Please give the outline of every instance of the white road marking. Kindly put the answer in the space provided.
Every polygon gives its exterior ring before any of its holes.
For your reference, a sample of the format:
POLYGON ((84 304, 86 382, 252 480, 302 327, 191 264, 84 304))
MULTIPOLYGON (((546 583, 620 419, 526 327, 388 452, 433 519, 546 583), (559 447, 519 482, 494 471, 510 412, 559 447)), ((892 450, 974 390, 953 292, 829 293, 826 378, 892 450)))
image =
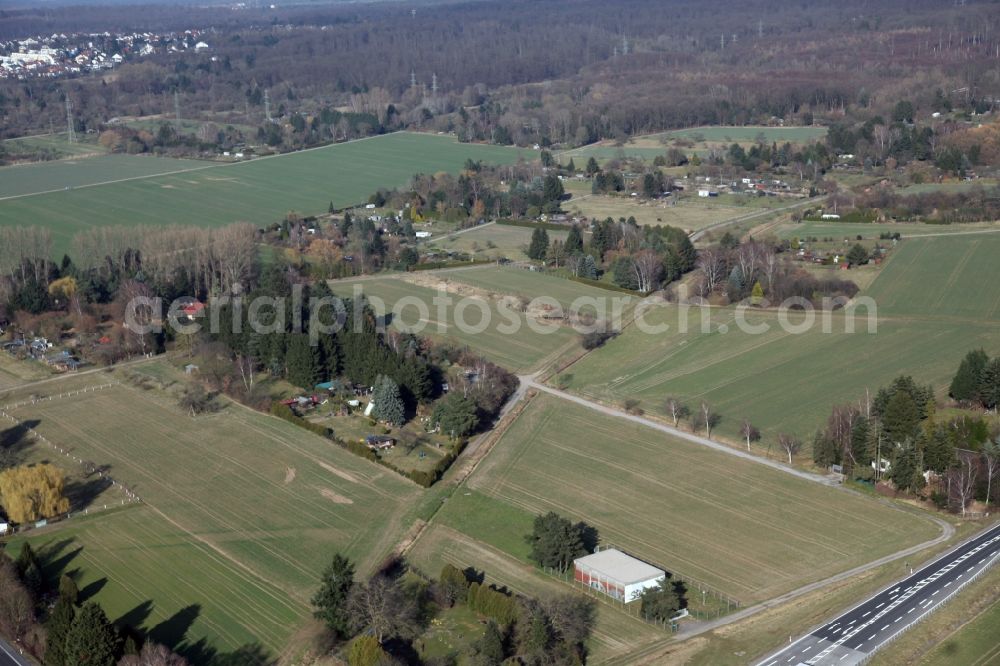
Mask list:
POLYGON ((804 653, 809 651, 814 646, 810 646, 803 648, 802 651, 804 653))
POLYGON ((883 602, 876 606, 876 609, 880 608, 886 604, 883 602))
POLYGON ((880 631, 883 631, 887 629, 890 625, 888 624, 883 627, 882 628, 880 631))
POLYGON ((870 636, 868 640, 870 641, 874 639, 877 635, 878 634, 872 634, 872 636, 870 636))
POLYGON ((945 588, 949 587, 952 583, 954 581, 949 581, 948 583, 944 585, 945 588))
POLYGON ((937 591, 933 592, 931 596, 934 596, 940 592, 940 590, 935 590, 937 591))
POLYGON ((911 613, 915 611, 916 609, 916 607, 911 607, 907 612, 907 613, 911 613))
POLYGON ((870 610, 862 615, 862 618, 867 617, 871 612, 870 610))

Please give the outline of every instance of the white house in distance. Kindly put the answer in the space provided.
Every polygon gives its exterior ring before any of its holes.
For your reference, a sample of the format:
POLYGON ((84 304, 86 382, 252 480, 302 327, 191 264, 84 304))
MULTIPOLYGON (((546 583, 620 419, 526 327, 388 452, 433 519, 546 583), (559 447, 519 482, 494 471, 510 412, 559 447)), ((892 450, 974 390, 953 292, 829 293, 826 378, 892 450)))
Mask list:
POLYGON ((574 560, 574 580, 626 603, 637 600, 645 589, 656 587, 666 578, 664 571, 613 548, 609 548, 574 560))

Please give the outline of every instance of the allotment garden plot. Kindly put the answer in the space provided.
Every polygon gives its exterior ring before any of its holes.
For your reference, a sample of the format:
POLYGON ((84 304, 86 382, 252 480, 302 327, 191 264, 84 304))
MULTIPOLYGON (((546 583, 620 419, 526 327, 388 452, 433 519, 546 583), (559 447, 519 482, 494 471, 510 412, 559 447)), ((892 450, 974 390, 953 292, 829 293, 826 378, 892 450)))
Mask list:
POLYGON ((583 520, 599 528, 602 541, 682 576, 704 582, 746 604, 760 601, 936 536, 939 529, 930 521, 894 509, 867 498, 808 481, 761 465, 732 457, 551 396, 540 396, 510 428, 469 480, 471 489, 531 514, 555 511, 574 520, 583 520))

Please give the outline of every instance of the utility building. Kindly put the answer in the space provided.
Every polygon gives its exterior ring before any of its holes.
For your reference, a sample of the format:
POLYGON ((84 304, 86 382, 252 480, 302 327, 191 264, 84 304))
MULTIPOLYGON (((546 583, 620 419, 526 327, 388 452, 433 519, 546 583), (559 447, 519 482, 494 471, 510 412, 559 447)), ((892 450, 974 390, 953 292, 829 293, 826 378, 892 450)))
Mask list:
POLYGON ((666 578, 664 571, 615 549, 607 549, 574 560, 574 577, 576 581, 626 603, 636 600, 645 589, 658 586, 666 578))

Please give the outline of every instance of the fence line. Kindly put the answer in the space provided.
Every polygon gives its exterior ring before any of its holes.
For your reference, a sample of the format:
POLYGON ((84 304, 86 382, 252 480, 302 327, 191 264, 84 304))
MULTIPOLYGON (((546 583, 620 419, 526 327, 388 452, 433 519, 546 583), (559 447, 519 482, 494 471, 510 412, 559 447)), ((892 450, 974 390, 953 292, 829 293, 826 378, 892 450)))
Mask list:
MULTIPOLYGON (((142 499, 128 486, 116 480, 102 470, 82 459, 74 455, 69 451, 51 441, 45 436, 8 413, 5 408, 0 408, 0 416, 23 428, 38 441, 42 442, 81 466, 87 474, 94 474, 110 483, 112 487, 119 489, 126 497, 117 504, 104 504, 101 510, 133 503, 141 503, 142 499)), ((76 514, 88 515, 91 510, 90 506, 81 511, 71 512, 55 517, 56 519, 69 518, 76 514)), ((108 384, 91 389, 96 390, 106 388, 116 384, 108 384)), ((87 392, 87 389, 73 393, 87 392)))
POLYGON ((29 405, 33 405, 42 402, 51 401, 55 398, 60 399, 73 396, 105 389, 121 385, 116 381, 72 391, 46 396, 42 396, 6 405, 0 407, 0 411, 4 412, 24 406, 29 405))

